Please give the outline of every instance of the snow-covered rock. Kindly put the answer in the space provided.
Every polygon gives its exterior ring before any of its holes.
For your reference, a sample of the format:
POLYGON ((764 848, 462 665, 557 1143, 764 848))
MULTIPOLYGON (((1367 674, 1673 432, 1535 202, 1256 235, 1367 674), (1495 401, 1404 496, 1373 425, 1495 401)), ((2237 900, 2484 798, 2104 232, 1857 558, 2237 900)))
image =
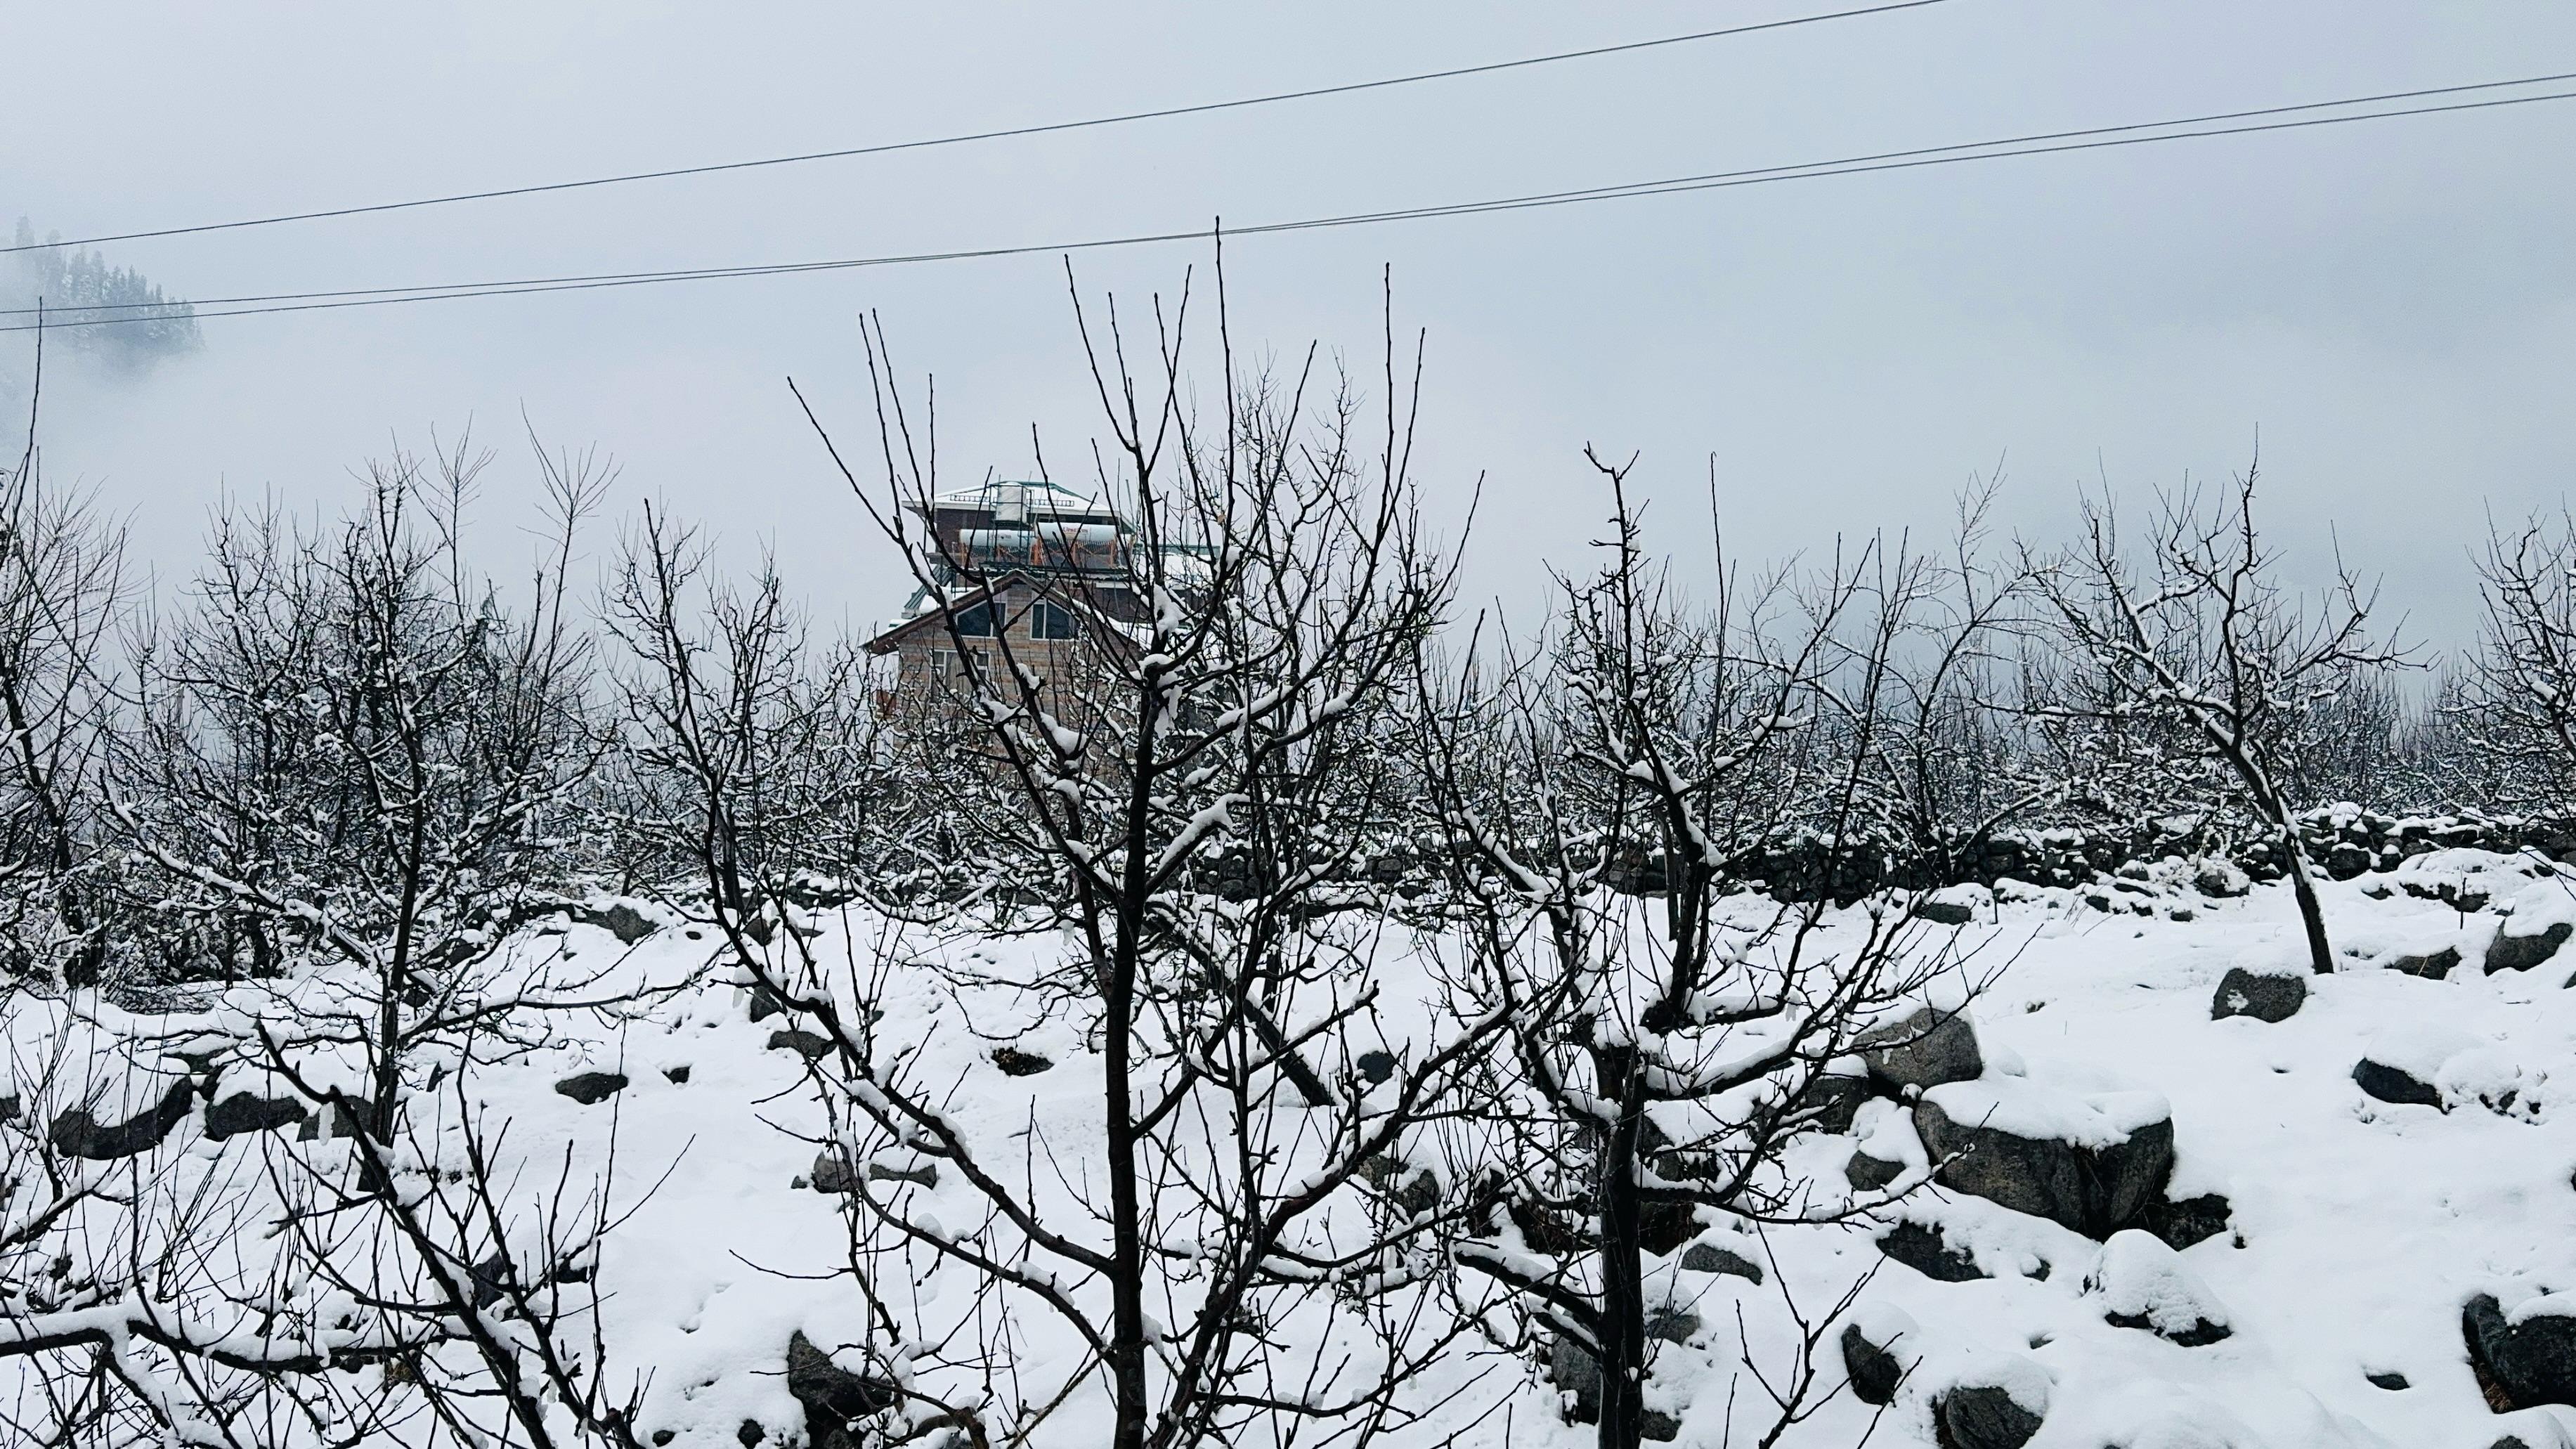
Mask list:
POLYGON ((1901 1020, 1876 1027, 1860 1037, 1857 1044, 1874 1089, 1893 1095, 1976 1079, 1986 1071, 1976 1033, 1964 1006, 1927 1005, 1901 1020))
POLYGON ((2445 1064, 2454 1057, 2482 1046, 2478 1038, 2438 1020, 2418 1019, 2394 1026, 2373 1035, 2350 1076, 2366 1094, 2391 1104, 2445 1106, 2439 1084, 2445 1064))
POLYGON ((2104 1246, 2085 1284, 2085 1292, 2096 1300, 2106 1320, 2117 1326, 2143 1329, 2187 1348, 2218 1342, 2233 1333, 2229 1313, 2175 1250, 2147 1232, 2132 1229, 2114 1234, 2104 1246))
POLYGON ((1913 1317, 1883 1300, 1872 1299, 1855 1306, 1840 1336, 1840 1347, 1851 1391, 1860 1401, 1880 1406, 1892 1401, 1900 1385, 1922 1359, 1922 1334, 1913 1317))
POLYGON ((1932 1404, 1939 1429, 1956 1449, 2020 1449, 2040 1431, 2052 1398, 2053 1376, 2045 1366, 2023 1354, 1981 1353, 1971 1356, 1954 1375, 1951 1384, 1936 1395, 1932 1404))
POLYGON ((1939 1086, 1924 1094, 1915 1119, 1941 1185, 2053 1221, 2098 1240, 2139 1221, 2164 1195, 2174 1162, 2173 1128, 2167 1099, 2153 1092, 2120 1092, 2080 1095, 2022 1079, 1997 1077, 1939 1086))

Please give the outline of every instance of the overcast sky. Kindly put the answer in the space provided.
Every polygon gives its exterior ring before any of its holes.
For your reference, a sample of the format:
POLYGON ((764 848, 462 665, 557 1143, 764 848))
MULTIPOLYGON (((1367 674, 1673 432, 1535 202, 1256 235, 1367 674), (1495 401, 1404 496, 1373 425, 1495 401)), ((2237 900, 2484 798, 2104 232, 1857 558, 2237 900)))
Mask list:
MULTIPOLYGON (((1379 268, 1393 266, 1399 326, 1429 331, 1421 481, 1439 507, 1488 480, 1469 588, 1528 609, 1543 560, 1576 566, 1601 504, 1580 449, 1634 452, 1679 553, 1704 553, 1709 458, 1735 550, 1767 556, 1881 526, 1936 526, 1962 483, 2003 463, 2009 525, 2062 534, 2080 482, 2132 491, 2243 468, 2260 430, 2269 520, 2311 577, 2334 536, 2435 639, 2469 623, 2467 552, 2487 516, 2558 506, 2568 487, 2576 353, 2576 103, 1247 241, 1228 250, 1239 342, 1291 355, 1312 338, 1367 361, 1376 347, 1379 268)), ((2544 1, 1952 1, 1922 10, 1374 93, 1081 133, 414 213, 117 245, 110 254, 185 296, 825 257, 1027 242, 1441 202, 2576 68, 2576 7, 2544 1)), ((1295 6, 127 6, 14 7, 0 29, 13 58, 0 207, 70 236, 1028 123, 1537 54, 1837 6, 1772 3, 1488 7, 1310 2, 1295 6)), ((743 551, 766 543, 828 615, 883 616, 904 588, 800 420, 782 380, 794 374, 843 433, 869 432, 854 317, 875 308, 909 371, 937 375, 944 475, 1026 472, 1032 422, 1060 463, 1082 456, 1094 424, 1059 260, 1037 257, 806 277, 208 322, 203 352, 130 385, 66 374, 50 399, 48 471, 96 484, 161 569, 182 568, 221 489, 337 504, 368 455, 467 423, 514 447, 523 409, 553 442, 598 445, 624 463, 623 503, 663 498, 743 551)), ((1170 246, 1077 259, 1082 285, 1141 302, 1205 252, 1170 246)), ((506 450, 485 509, 495 527, 527 522, 527 470, 506 450)))

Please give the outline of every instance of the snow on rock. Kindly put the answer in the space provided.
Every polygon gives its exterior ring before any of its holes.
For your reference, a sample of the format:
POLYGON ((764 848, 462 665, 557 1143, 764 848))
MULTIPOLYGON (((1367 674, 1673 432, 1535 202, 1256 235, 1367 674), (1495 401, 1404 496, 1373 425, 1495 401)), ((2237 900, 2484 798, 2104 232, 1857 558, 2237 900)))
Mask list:
POLYGON ((1991 1078, 1945 1085, 1924 1094, 1916 1122, 1941 1184, 2054 1222, 2097 1239, 2136 1222, 2165 1192, 2175 1160, 2170 1106, 2159 1093, 2130 1091, 2080 1095, 2024 1079, 1991 1078))
POLYGON ((1981 1352, 1968 1356, 1949 1376, 1950 1384, 1935 1395, 1932 1412, 1947 1443, 1959 1449, 2022 1449, 2040 1430, 2050 1407, 2054 1377, 2046 1366, 2026 1354, 1981 1352))
POLYGON ((1856 1191, 1867 1192, 1884 1190, 1909 1178, 1918 1182, 1929 1170, 1931 1164, 1910 1112, 1901 1105, 1883 1100, 1865 1102, 1856 1114, 1853 1129, 1858 1144, 1844 1170, 1847 1179, 1856 1191))
POLYGON ((2373 1034, 2350 1076, 2367 1095, 2394 1104, 2445 1106, 2439 1085, 2445 1063, 2484 1044, 2476 1037, 2437 1019, 2412 1019, 2373 1034))
POLYGON ((2485 952, 2484 966, 2487 973, 2529 970, 2554 958, 2562 945, 2576 932, 2576 882, 2554 875, 2527 885, 2510 900, 2506 917, 2485 952))
POLYGON ((1892 1095, 1974 1080, 1986 1070, 1974 1027, 1963 1006, 1926 1005, 1903 1019, 1874 1028, 1860 1037, 1857 1044, 1874 1088, 1892 1095))
POLYGON ((2131 1229, 2114 1234, 2104 1246, 2084 1290, 2097 1300, 2106 1320, 2121 1327, 2140 1328, 2188 1348, 2215 1343, 2231 1335, 2230 1315, 2176 1251, 2146 1231, 2131 1229))
POLYGON ((1884 1300, 1872 1299, 1855 1306, 1840 1336, 1840 1346, 1851 1392, 1863 1402, 1881 1406, 1891 1402, 1900 1386, 1923 1358, 1923 1338, 1913 1317, 1884 1300))
POLYGON ((2461 1329, 2469 1359, 2481 1378, 2493 1386, 2511 1408, 2529 1408, 2547 1404, 2576 1405, 2576 1293, 2541 1293, 2505 1312, 2493 1294, 2477 1294, 2462 1308, 2461 1329))

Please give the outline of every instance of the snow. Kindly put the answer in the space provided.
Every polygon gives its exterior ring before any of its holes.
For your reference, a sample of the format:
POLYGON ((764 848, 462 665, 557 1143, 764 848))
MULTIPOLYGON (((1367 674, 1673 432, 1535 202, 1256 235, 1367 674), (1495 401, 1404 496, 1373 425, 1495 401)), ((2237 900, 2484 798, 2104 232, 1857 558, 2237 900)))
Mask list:
MULTIPOLYGON (((2178 1160, 2171 1195, 2227 1194, 2229 1230, 2178 1251, 2132 1231, 2105 1243, 1943 1188, 1921 1189, 1885 1211, 1934 1226, 1993 1277, 1938 1283, 1880 1256, 1867 1229, 1706 1224, 1704 1237, 1765 1266, 1766 1283, 1650 1263, 1646 1292, 1703 1320, 1691 1344, 1658 1344, 1651 1396, 1683 1421, 1682 1442, 1718 1446, 1728 1411, 1760 1396, 1743 1369, 1737 1314, 1758 1363, 1776 1371, 1789 1344, 1781 1293, 1818 1312, 1867 1277, 1849 1319, 1917 1368, 1884 1413, 1843 1395, 1781 1438, 1781 1449, 1928 1449, 1933 1395, 1981 1376, 2047 1413, 2032 1449, 2483 1449, 2510 1432, 2534 1449, 2576 1449, 2568 1411, 2491 1412, 2464 1362, 2458 1314, 2466 1297, 2493 1292, 2513 1323, 2576 1315, 2576 1118, 2550 1104, 2576 1046, 2576 994, 2557 988, 2567 968, 2487 976, 2470 963, 2439 981, 2369 968, 2310 978, 2309 1000, 2283 1023, 2208 1019, 2210 995, 2230 965, 2306 964, 2297 916, 2285 886, 2197 906, 2193 921, 2093 910, 2076 891, 2012 885, 1961 936, 1988 938, 1998 973, 1972 1008, 1989 1072, 1925 1094, 1954 1120, 2103 1147, 2170 1116, 2178 1160), (2454 1111, 2391 1110, 2360 1095, 2349 1075, 2364 1054, 2438 1084, 2454 1111), (2105 1319, 2115 1312, 2179 1332, 2202 1320, 2232 1329, 2225 1341, 2190 1349, 2105 1319), (2395 1393, 2368 1380, 2392 1371, 2411 1383, 2395 1393)), ((746 1019, 747 993, 708 966, 715 938, 667 928, 628 951, 603 930, 576 924, 544 939, 674 988, 632 1017, 548 1012, 515 1056, 474 1066, 466 1100, 509 1133, 510 1159, 551 1185, 568 1152, 580 1187, 604 1177, 620 1222, 597 1254, 608 1376, 643 1379, 638 1425, 681 1449, 727 1449, 749 1418, 780 1444, 804 1423, 779 1371, 792 1332, 830 1350, 880 1331, 851 1277, 841 1199, 793 1187, 826 1141, 847 1141, 889 1167, 938 1166, 934 1187, 894 1184, 914 1221, 964 1232, 985 1220, 951 1163, 862 1139, 812 1092, 804 1061, 766 1043, 791 1018, 746 1019), (588 1069, 626 1071, 630 1085, 595 1108, 556 1095, 554 1082, 588 1069)), ((855 910, 813 943, 841 968, 890 941, 873 1039, 920 1082, 940 1083, 942 1119, 1046 1184, 1052 1161, 1083 1186, 1104 1070, 1082 1020, 1024 984, 1063 967, 1069 947, 1051 933, 932 939, 855 910), (1050 1071, 1010 1078, 990 1062, 1004 1042, 1050 1058, 1050 1071), (990 983, 951 990, 928 972, 943 960, 990 983)), ((1 1072, 27 1095, 22 1126, 83 1101, 140 1109, 178 1078, 164 1047, 280 1021, 311 998, 261 988, 167 1017, 132 1017, 85 1001, 12 1003, 1 1072)), ((1418 1387, 1423 1415, 1384 1444, 1576 1449, 1593 1431, 1561 1422, 1538 1366, 1483 1347, 1418 1387)), ((173 1203, 230 1191, 266 1207, 265 1163, 338 1161, 351 1145, 259 1132, 212 1144, 192 1121, 153 1155, 97 1169, 134 1174, 173 1203)), ((945 1394, 974 1387, 953 1362, 992 1296, 957 1267, 890 1259, 879 1268, 918 1354, 904 1370, 945 1394)), ((2338 949, 2447 939, 2478 926, 2436 898, 2363 892, 2385 876, 2318 884, 2338 949)), ((1389 930, 1372 971, 1382 1038, 1400 1052, 1439 1040, 1433 942, 1389 930)), ((1926 1167, 1905 1111, 1885 1102, 1866 1105, 1850 1133, 1803 1143, 1794 1159, 1833 1195, 1852 1150, 1926 1167)), ((1024 1313, 1015 1382, 1055 1384, 1085 1361, 1063 1326, 1024 1313)), ((2395 878, 2526 880, 2515 857, 2442 851, 2395 878)), ((1104 1442, 1096 1382, 1047 1422, 1031 1449, 1104 1442)), ((360 1086, 363 1061, 316 1041, 298 1059, 309 1084, 360 1086)), ((2554 878, 2510 895, 2517 930, 2570 898, 2554 878)), ((234 1066, 220 1090, 287 1094, 275 1076, 234 1066)), ((1079 1235, 1094 1229, 1069 1191, 1046 1200, 1079 1235)), ((1439 1167, 1439 1143, 1398 1143, 1399 1161, 1439 1167)), ((230 1249, 264 1262, 275 1245, 248 1231, 230 1249)), ((1281 1324, 1282 1342, 1311 1348, 1312 1322, 1281 1324)), ((454 1086, 412 1110, 453 1114, 454 1086)))
POLYGON ((2174 1249, 2145 1231, 2131 1229, 2115 1233, 2105 1245, 2087 1284, 2087 1291, 2096 1295, 2106 1315, 2143 1319, 2156 1333, 2170 1338, 2190 1332, 2203 1323, 2222 1329, 2232 1326, 2226 1310, 2174 1249))
POLYGON ((2026 1078, 1990 1075, 1975 1081, 1944 1084, 1927 1090, 1923 1099, 1937 1106, 1955 1124, 1984 1126, 2017 1137, 2063 1141, 2085 1147, 2109 1147, 2125 1141, 2137 1130, 2170 1116, 2170 1105, 2162 1095, 2148 1091, 2121 1091, 2083 1095, 2057 1090, 2026 1078))
POLYGON ((2476 1050, 2483 1045, 2479 1038, 2438 1019, 2413 1019, 2377 1032, 2370 1037, 2362 1055, 2369 1060, 2404 1072, 2420 1081, 2433 1082, 2440 1077, 2445 1063, 2465 1052, 2476 1050))

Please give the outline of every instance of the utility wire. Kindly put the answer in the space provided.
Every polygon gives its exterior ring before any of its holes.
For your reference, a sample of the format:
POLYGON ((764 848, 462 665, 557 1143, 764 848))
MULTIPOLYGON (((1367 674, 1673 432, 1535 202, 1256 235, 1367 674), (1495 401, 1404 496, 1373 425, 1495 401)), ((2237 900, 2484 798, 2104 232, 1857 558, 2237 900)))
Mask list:
POLYGON ((689 177, 1086 130, 1336 96, 1495 73, 1928 7, 1947 0, 1894 0, 1888 3, 1447 69, 1171 107, 798 154, 620 174, 209 223, 96 235, 61 241, 0 247, 0 254, 58 246, 69 247, 207 233, 689 177))
MULTIPOLYGON (((2576 89, 2433 103, 2331 115, 2297 113, 2575 80, 2573 72, 2548 76, 2059 132, 1563 191, 1222 228, 1226 236, 1241 237, 1536 209, 1601 201, 2189 140, 2293 130, 2576 99, 2576 89)), ((476 297, 580 290, 1085 251, 1206 239, 1210 232, 1197 228, 1041 244, 1025 244, 801 262, 583 275, 326 292, 269 294, 215 302, 199 318, 335 309, 476 297)), ((144 316, 44 321, 46 328, 98 326, 160 319, 144 316)), ((35 330, 37 322, 0 326, 0 332, 35 330)))

